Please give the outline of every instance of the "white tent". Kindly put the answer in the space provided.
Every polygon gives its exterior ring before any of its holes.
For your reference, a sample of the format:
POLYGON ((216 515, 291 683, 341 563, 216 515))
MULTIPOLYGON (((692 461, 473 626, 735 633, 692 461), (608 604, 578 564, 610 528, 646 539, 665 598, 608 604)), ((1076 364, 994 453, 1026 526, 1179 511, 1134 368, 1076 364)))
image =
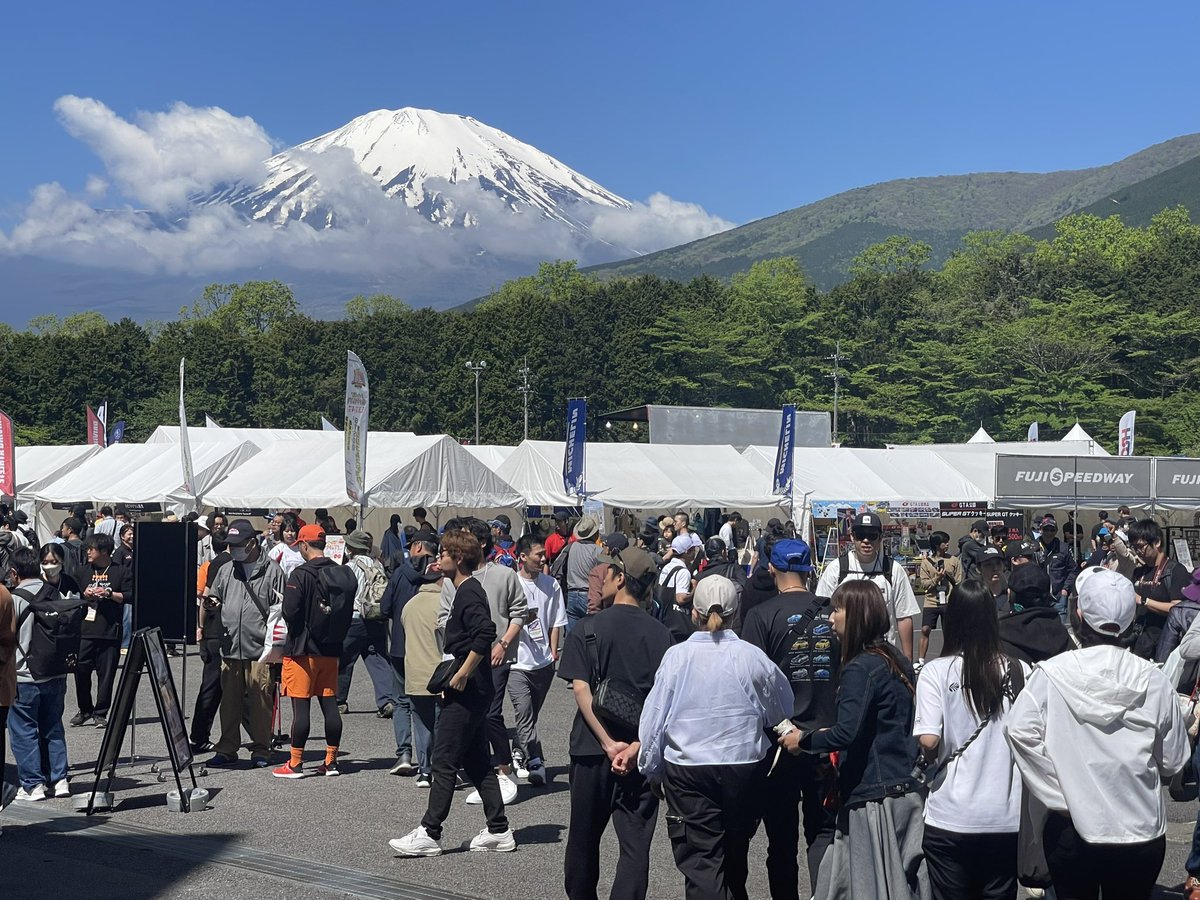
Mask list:
POLYGON ((463 445, 467 452, 494 472, 498 471, 499 467, 512 455, 516 448, 512 446, 502 445, 463 445))
POLYGON ((1086 442, 1091 444, 1098 449, 1090 455, 1102 455, 1107 456, 1111 454, 1102 447, 1095 440, 1077 421, 1074 425, 1063 438, 1061 442, 1086 442))
POLYGON ((967 442, 971 444, 987 444, 994 443, 994 440, 981 424, 980 427, 967 442))
MULTIPOLYGON (((514 510, 523 504, 519 493, 469 453, 453 439, 444 435, 415 436, 392 433, 372 433, 368 439, 367 490, 368 518, 379 536, 387 525, 378 512, 420 505, 439 510, 514 510)), ((322 507, 353 513, 354 509, 345 491, 344 449, 339 434, 330 432, 337 438, 273 443, 205 494, 205 501, 213 506, 233 508, 298 508, 304 510, 322 507)))
MULTIPOLYGON (((639 510, 686 508, 779 508, 780 500, 769 493, 769 478, 763 478, 760 471, 728 445, 707 446, 628 443, 588 443, 586 450, 586 482, 589 495, 607 506, 639 510)), ((523 441, 497 471, 520 492, 530 506, 577 506, 581 499, 565 491, 562 478, 564 446, 563 442, 523 441)))
MULTIPOLYGON (((281 441, 291 442, 300 441, 323 441, 340 445, 344 438, 342 432, 317 429, 200 427, 188 426, 188 436, 191 443, 221 441, 238 443, 248 441, 262 448, 281 441)), ((156 428, 147 439, 145 443, 179 443, 180 428, 176 425, 163 425, 156 428)), ((371 437, 384 434, 396 434, 410 437, 415 435, 411 432, 371 432, 371 437)))
MULTIPOLYGON (((53 528, 53 504, 89 503, 94 504, 161 504, 163 509, 181 514, 196 508, 196 497, 186 492, 180 450, 178 444, 128 444, 120 443, 98 452, 60 476, 42 483, 31 495, 36 507, 37 528, 41 534, 53 528)), ((206 503, 208 490, 232 471, 259 452, 258 447, 249 442, 196 442, 191 445, 193 470, 197 495, 206 503)))
POLYGON ((74 468, 101 451, 99 445, 58 445, 16 446, 15 466, 16 484, 16 507, 32 514, 34 507, 31 497, 39 488, 74 468))

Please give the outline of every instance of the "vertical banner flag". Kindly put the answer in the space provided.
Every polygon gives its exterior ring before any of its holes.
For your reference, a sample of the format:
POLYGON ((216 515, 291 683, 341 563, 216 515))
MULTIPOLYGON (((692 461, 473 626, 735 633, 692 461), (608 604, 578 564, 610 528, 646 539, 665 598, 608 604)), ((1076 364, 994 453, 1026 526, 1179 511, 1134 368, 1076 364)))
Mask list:
POLYGON ((125 420, 119 420, 114 426, 112 430, 109 434, 107 442, 109 446, 120 443, 123 439, 124 433, 126 428, 126 424, 125 420))
POLYGON ((782 410, 782 416, 780 434, 774 471, 773 490, 775 494, 785 494, 790 495, 792 491, 795 438, 796 409, 795 405, 785 405, 782 410))
POLYGON ((347 496, 360 507, 360 515, 365 506, 367 447, 369 407, 369 385, 366 371, 359 357, 348 350, 345 396, 345 421, 344 458, 347 496))
POLYGON ((99 417, 90 406, 86 406, 87 424, 87 436, 86 443, 89 445, 105 446, 105 436, 103 423, 99 417))
POLYGON ((1135 410, 1130 410, 1121 417, 1119 425, 1118 456, 1132 456, 1134 452, 1135 426, 1135 410))
POLYGON ((1039 423, 1035 421, 1031 423, 1028 429, 1027 436, 1027 442, 1039 442, 1039 423))
POLYGON ((569 493, 582 497, 586 496, 585 457, 586 441, 586 398, 568 399, 565 450, 564 454, 563 477, 564 488, 569 493))
POLYGON ((15 470, 15 449, 13 441, 13 420, 6 414, 0 411, 0 495, 6 496, 15 500, 16 491, 15 470))
POLYGON ((179 369, 179 409, 180 431, 180 448, 182 468, 184 477, 184 486, 188 494, 196 496, 196 489, 186 412, 184 394, 185 372, 185 358, 181 357, 179 369))
POLYGON ((320 417, 321 425, 321 429, 324 431, 335 432, 339 430, 327 419, 323 416, 320 417))
MULTIPOLYGON (((102 440, 106 442, 108 415, 108 402, 106 399, 98 408, 96 413, 100 423, 102 440)), ((107 443, 102 443, 102 446, 107 446, 107 443)))

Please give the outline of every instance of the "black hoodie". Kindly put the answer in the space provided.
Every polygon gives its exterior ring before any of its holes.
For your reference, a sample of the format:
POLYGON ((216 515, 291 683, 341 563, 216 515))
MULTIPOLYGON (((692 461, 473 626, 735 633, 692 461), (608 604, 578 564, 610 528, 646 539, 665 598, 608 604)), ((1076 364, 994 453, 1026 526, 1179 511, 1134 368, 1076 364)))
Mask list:
POLYGON ((1048 607, 1028 607, 1019 612, 1015 612, 999 617, 1000 638, 1003 651, 1032 665, 1050 658, 1070 648, 1071 642, 1066 628, 1055 609, 1048 607))
POLYGON ((977 541, 968 534, 961 537, 958 542, 960 561, 962 565, 964 580, 976 577, 979 573, 979 566, 985 545, 977 541))

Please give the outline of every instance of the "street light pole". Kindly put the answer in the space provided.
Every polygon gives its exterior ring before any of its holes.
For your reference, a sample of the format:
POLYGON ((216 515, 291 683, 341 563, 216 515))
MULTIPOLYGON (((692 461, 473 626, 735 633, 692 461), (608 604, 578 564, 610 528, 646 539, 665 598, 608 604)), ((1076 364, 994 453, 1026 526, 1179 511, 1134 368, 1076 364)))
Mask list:
POLYGON ((841 378, 841 370, 840 363, 848 358, 840 353, 840 339, 835 344, 835 353, 825 358, 833 363, 833 371, 828 376, 833 382, 834 393, 833 414, 833 424, 832 443, 836 446, 839 442, 838 438, 839 398, 839 390, 841 378))
POLYGON ((477 363, 469 361, 465 365, 466 368, 474 373, 475 381, 475 445, 480 445, 480 406, 479 381, 481 372, 485 370, 487 366, 487 362, 482 360, 477 363))
POLYGON ((528 406, 529 396, 531 389, 529 382, 529 375, 532 373, 528 366, 528 359, 526 355, 524 359, 524 364, 518 373, 522 375, 523 381, 522 385, 518 390, 523 396, 524 418, 524 440, 528 440, 528 427, 529 417, 528 406))

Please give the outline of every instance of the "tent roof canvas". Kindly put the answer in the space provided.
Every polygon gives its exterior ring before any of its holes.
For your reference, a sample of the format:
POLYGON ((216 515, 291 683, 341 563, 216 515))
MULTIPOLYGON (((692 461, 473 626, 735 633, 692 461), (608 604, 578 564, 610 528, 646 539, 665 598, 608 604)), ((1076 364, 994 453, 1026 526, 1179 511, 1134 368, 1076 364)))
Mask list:
POLYGON ((16 487, 18 498, 24 498, 31 495, 45 483, 50 482, 102 451, 98 445, 33 445, 35 446, 16 446, 15 461, 16 487))

